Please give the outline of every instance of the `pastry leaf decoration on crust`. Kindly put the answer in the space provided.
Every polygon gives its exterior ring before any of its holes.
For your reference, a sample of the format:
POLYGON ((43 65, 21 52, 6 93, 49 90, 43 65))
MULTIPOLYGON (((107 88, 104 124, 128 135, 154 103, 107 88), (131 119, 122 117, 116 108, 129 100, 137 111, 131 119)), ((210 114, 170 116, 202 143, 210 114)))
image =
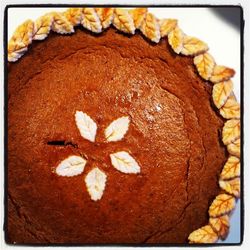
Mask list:
POLYGON ((225 82, 225 81, 218 83, 213 86, 212 97, 213 97, 213 101, 216 107, 219 109, 224 105, 231 94, 233 89, 233 84, 231 80, 225 82))
POLYGON ((96 135, 97 127, 96 123, 90 118, 87 114, 80 111, 76 111, 75 116, 75 118, 76 124, 79 130, 82 137, 92 142, 96 141, 95 140, 96 135))
POLYGON ((46 15, 39 18, 34 22, 33 39, 36 40, 41 40, 45 39, 48 35, 51 29, 52 21, 52 16, 50 15, 46 15))
POLYGON ((238 102, 236 100, 235 96, 231 95, 227 100, 224 105, 224 106, 221 107, 220 110, 219 109, 221 115, 226 119, 232 119, 236 118, 239 119, 240 117, 240 106, 238 102))
POLYGON ((200 228, 194 231, 189 235, 188 240, 193 243, 203 244, 204 243, 214 243, 218 240, 218 236, 217 235, 214 231, 210 225, 206 225, 206 226, 200 228))
POLYGON ((75 26, 81 23, 82 15, 82 8, 69 8, 68 10, 63 13, 63 14, 72 25, 75 26))
POLYGON ((238 158, 234 156, 230 156, 225 164, 221 173, 220 178, 224 180, 233 179, 231 178, 239 177, 240 175, 240 162, 239 158, 238 158))
POLYGON ((128 130, 129 126, 130 120, 128 116, 123 116, 113 121, 105 130, 105 136, 107 141, 109 142, 114 141, 118 141, 122 139, 125 135, 128 130))
POLYGON ((227 193, 233 195, 237 198, 241 197, 240 196, 240 178, 235 178, 231 180, 221 180, 220 179, 219 184, 221 188, 221 189, 225 190, 227 193))
POLYGON ((135 28, 138 29, 139 29, 141 25, 145 18, 147 12, 147 8, 137 8, 129 10, 129 14, 132 16, 134 23, 135 28))
POLYGON ((216 218, 211 218, 209 219, 209 223, 214 230, 223 241, 227 236, 229 232, 230 223, 229 221, 229 217, 228 215, 224 215, 216 218))
POLYGON ((199 74, 203 79, 208 80, 211 76, 213 72, 213 70, 215 66, 215 61, 213 57, 208 53, 204 53, 204 54, 199 55, 195 57, 194 58, 194 63, 196 67, 199 74))
POLYGON ((114 15, 113 24, 117 29, 125 33, 132 34, 136 33, 135 32, 135 28, 132 16, 131 16, 127 10, 123 9, 116 8, 114 11, 114 15))
POLYGON ((101 22, 102 28, 104 29, 108 28, 111 24, 113 20, 113 18, 114 8, 95 8, 95 10, 98 15, 101 22))
POLYGON ((62 34, 69 34, 74 32, 74 30, 73 26, 63 14, 64 13, 55 12, 51 12, 53 13, 47 14, 52 16, 52 25, 51 29, 56 32, 62 34))
POLYGON ((34 23, 31 21, 33 20, 26 20, 22 25, 18 26, 10 40, 8 44, 8 61, 14 62, 18 60, 25 52, 27 49, 28 45, 32 42, 32 38, 34 26, 34 23))
POLYGON ((181 54, 188 56, 195 55, 206 52, 208 49, 208 48, 207 44, 200 40, 194 37, 186 36, 184 36, 183 43, 183 47, 181 51, 180 50, 181 54))
POLYGON ((18 27, 14 33, 11 39, 13 41, 22 48, 28 45, 32 42, 33 28, 34 30, 34 24, 32 20, 28 20, 24 22, 23 25, 18 26, 18 27))
POLYGON ((166 37, 175 27, 176 29, 177 24, 177 20, 175 19, 162 19, 159 21, 160 27, 161 38, 162 37, 166 37))
POLYGON ((77 156, 71 156, 60 162, 56 169, 56 173, 61 176, 65 176, 70 177, 78 175, 82 173, 86 164, 86 160, 81 157, 77 156))
POLYGON ((110 155, 112 165, 118 170, 124 173, 133 173, 135 174, 140 172, 140 167, 133 157, 128 153, 124 151, 120 151, 122 152, 117 152, 110 155))
POLYGON ((182 30, 177 26, 176 28, 171 31, 168 35, 168 41, 170 45, 175 52, 175 53, 179 54, 182 50, 183 48, 183 44, 184 34, 182 30))
POLYGON ((212 75, 210 78, 210 81, 214 83, 217 83, 222 81, 226 81, 233 77, 235 73, 236 72, 232 69, 224 66, 216 65, 214 68, 212 75))
POLYGON ((224 125, 222 132, 222 139, 224 144, 227 145, 235 141, 235 140, 240 138, 240 120, 236 119, 231 119, 233 120, 228 120, 224 125))
MULTIPOLYGON (((85 180, 86 187, 91 199, 94 201, 97 201, 101 199, 103 195, 105 189, 107 178, 106 174, 101 170, 99 168, 95 167, 86 175, 85 180)), ((134 174, 140 172, 140 167, 136 161, 131 155, 124 151, 121 151, 116 153, 110 154, 111 163, 113 166, 115 168, 121 172, 128 174, 134 174)), ((77 156, 71 156, 60 162, 55 171, 57 175, 61 176, 65 176, 69 177, 81 174, 84 170, 87 161, 81 157, 77 156)), ((96 133, 97 129, 97 124, 93 121, 91 117, 85 113, 81 111, 76 111, 75 115, 75 119, 76 125, 79 130, 82 137, 92 142, 95 142, 96 133)), ((116 141, 123 139, 129 128, 130 120, 128 116, 123 116, 113 121, 104 131, 107 142, 116 141)))
POLYGON ((98 15, 95 10, 94 8, 83 8, 82 11, 82 18, 81 23, 83 27, 95 33, 100 33, 102 31, 102 27, 101 22, 98 15))
POLYGON ((239 158, 240 158, 240 139, 238 139, 233 142, 227 145, 227 149, 230 154, 239 158))
POLYGON ((226 214, 230 212, 234 209, 235 205, 235 199, 233 196, 226 194, 219 194, 212 203, 209 209, 209 213, 210 217, 217 217, 226 214))
POLYGON ((149 39, 153 42, 158 43, 161 37, 160 32, 160 26, 157 19, 156 18, 153 14, 149 13, 147 13, 145 18, 142 23, 140 27, 140 29, 143 35, 149 39))
POLYGON ((92 200, 95 201, 100 200, 102 197, 105 189, 107 177, 105 173, 98 168, 94 168, 89 172, 85 178, 85 182, 86 184, 87 190, 92 200))

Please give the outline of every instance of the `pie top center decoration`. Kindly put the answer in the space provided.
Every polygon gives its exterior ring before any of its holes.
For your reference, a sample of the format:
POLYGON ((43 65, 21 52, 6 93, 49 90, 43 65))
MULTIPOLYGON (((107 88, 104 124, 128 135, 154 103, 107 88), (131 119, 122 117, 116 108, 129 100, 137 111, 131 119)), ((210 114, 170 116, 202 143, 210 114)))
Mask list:
MULTIPOLYGON (((96 201, 102 198, 103 193, 105 188, 107 177, 105 173, 97 167, 95 167, 89 172, 85 178, 86 187, 92 200, 96 201)), ((140 172, 140 167, 136 161, 128 152, 122 151, 118 151, 110 154, 111 163, 115 169, 123 173, 130 174, 136 174, 140 172)), ((62 161, 57 167, 55 171, 58 175, 70 177, 78 175, 83 173, 87 160, 79 156, 72 155, 62 161)), ((76 111, 75 115, 75 119, 76 125, 82 137, 87 140, 91 142, 95 142, 95 140, 97 129, 97 125, 94 120, 85 113, 81 111, 76 111)), ((105 137, 108 142, 113 142, 117 141, 122 140, 129 128, 130 120, 128 116, 123 116, 113 121, 105 130, 105 137)))

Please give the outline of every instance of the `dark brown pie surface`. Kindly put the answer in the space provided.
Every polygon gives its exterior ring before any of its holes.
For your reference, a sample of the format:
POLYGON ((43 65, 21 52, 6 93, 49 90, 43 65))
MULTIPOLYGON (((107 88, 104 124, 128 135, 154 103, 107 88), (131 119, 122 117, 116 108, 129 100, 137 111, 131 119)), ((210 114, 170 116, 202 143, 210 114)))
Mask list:
POLYGON ((78 28, 73 36, 62 36, 51 33, 44 42, 34 42, 25 56, 8 68, 8 242, 14 243, 186 243, 190 233, 208 222, 208 207, 219 192, 218 179, 227 157, 226 149, 220 141, 223 119, 217 113, 211 100, 212 87, 198 76, 191 58, 173 54, 166 40, 162 40, 156 45, 144 39, 141 35, 125 36, 112 28, 99 35, 95 35, 78 28), (95 202, 91 200, 85 186, 84 179, 88 171, 95 167, 101 169, 107 176, 106 188, 101 199, 95 202), (83 156, 88 159, 83 174, 73 177, 62 177, 55 174, 54 169, 59 163, 70 155, 83 156), (140 174, 125 174, 118 171, 111 165, 109 155, 116 151, 127 151, 134 157, 141 167, 140 174), (82 138, 76 126, 74 116, 77 109, 87 113, 98 125, 96 141, 93 143, 82 138), (104 130, 112 121, 123 116, 129 116, 131 121, 130 128, 122 141, 107 143, 104 136, 104 130))

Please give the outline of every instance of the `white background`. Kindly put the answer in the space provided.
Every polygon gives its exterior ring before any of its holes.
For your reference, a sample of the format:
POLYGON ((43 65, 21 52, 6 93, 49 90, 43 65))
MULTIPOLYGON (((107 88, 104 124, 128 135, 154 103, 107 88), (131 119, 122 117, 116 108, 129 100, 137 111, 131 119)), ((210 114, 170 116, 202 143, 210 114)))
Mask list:
MULTIPOLYGON (((170 8, 166 9, 160 8, 153 8, 149 10, 159 18, 176 18, 179 20, 179 24, 186 34, 195 36, 208 43, 210 50, 210 52, 214 57, 218 64, 234 68, 236 70, 236 74, 233 79, 235 87, 235 93, 239 101, 240 95, 240 40, 239 33, 235 30, 223 20, 214 15, 209 9, 201 8, 184 9, 176 8, 170 8)), ((10 37, 12 33, 17 26, 28 18, 34 19, 47 12, 53 10, 43 8, 41 9, 9 9, 8 32, 8 37, 10 37)), ((237 236, 237 232, 239 229, 239 224, 237 223, 239 214, 239 208, 234 214, 231 223, 231 233, 227 239, 230 243, 230 239, 236 240, 237 236)), ((57 12, 60 9, 56 8, 57 12)), ((107 2, 111 3, 112 1, 107 2)))

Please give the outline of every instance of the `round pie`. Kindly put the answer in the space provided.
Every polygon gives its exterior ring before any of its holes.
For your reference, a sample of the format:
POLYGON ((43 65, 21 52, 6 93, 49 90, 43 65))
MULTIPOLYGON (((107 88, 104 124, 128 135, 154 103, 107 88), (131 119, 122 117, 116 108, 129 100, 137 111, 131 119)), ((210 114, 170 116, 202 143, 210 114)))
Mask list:
POLYGON ((230 79, 234 74, 234 70, 217 64, 208 52, 208 46, 197 38, 189 37, 178 27, 177 20, 171 19, 160 20, 143 8, 128 10, 116 8, 72 8, 63 13, 55 12, 47 14, 35 21, 29 20, 17 28, 8 45, 8 208, 6 234, 7 242, 20 244, 41 243, 97 244, 198 243, 213 243, 226 237, 229 227, 229 217, 240 194, 240 108, 232 91, 233 85, 230 79))

